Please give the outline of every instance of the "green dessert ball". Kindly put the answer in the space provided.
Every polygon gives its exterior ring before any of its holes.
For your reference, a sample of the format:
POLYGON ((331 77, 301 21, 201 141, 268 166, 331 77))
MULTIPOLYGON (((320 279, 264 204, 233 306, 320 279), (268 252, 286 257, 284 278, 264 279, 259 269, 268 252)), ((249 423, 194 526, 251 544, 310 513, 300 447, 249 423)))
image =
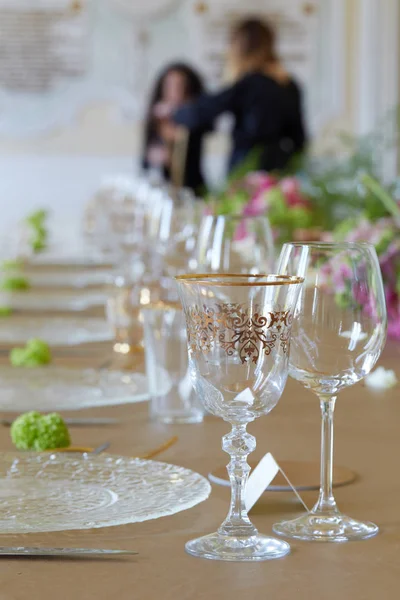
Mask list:
POLYGON ((33 449, 38 433, 38 422, 41 417, 41 413, 34 411, 23 414, 20 416, 12 423, 10 432, 12 441, 17 448, 21 450, 26 450, 33 449))
POLYGON ((57 448, 64 448, 69 446, 71 442, 68 429, 64 421, 60 415, 56 413, 53 413, 42 416, 38 423, 38 434, 34 442, 34 450, 41 451, 57 448))
POLYGON ((48 343, 38 338, 31 338, 26 344, 26 349, 31 356, 35 356, 39 360, 41 360, 42 364, 48 364, 51 360, 51 351, 48 343))
POLYGON ((11 365, 15 367, 36 367, 48 364, 51 362, 51 352, 48 344, 42 340, 35 338, 28 341, 25 347, 12 349, 9 355, 11 365))
POLYGON ((13 348, 10 352, 9 356, 10 362, 12 366, 17 367, 24 366, 24 363, 27 357, 27 354, 25 348, 13 348))
POLYGON ((41 451, 67 447, 70 445, 70 437, 68 429, 64 421, 60 415, 56 413, 42 415, 36 411, 32 411, 19 416, 13 423, 10 431, 12 440, 15 446, 21 450, 32 450, 41 451))
POLYGON ((4 278, 1 282, 0 289, 4 291, 27 291, 30 287, 29 281, 25 277, 21 276, 10 276, 4 278))

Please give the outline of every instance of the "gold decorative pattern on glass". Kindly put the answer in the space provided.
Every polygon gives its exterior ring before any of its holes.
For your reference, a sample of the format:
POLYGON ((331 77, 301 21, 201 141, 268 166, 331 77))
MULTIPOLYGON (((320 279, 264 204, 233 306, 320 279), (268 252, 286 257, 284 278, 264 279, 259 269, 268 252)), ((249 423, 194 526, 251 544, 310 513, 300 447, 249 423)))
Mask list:
POLYGON ((268 356, 278 345, 285 355, 289 349, 289 339, 290 329, 293 318, 292 314, 289 310, 267 311, 264 316, 256 305, 250 315, 249 308, 241 304, 216 304, 214 308, 210 308, 205 305, 201 308, 196 305, 189 308, 186 314, 188 335, 188 342, 191 352, 196 356, 207 354, 217 345, 223 349, 229 357, 238 354, 242 364, 249 362, 257 363, 261 352, 268 356))

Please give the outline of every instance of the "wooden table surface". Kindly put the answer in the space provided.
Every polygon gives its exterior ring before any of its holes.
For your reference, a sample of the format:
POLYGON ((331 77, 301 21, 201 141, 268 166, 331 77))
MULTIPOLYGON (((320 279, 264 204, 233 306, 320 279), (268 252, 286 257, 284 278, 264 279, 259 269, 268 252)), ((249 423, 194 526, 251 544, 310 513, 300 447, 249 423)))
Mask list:
MULTIPOLYGON (((337 403, 335 430, 335 463, 355 470, 358 475, 356 482, 335 491, 340 509, 355 518, 374 521, 380 525, 381 533, 374 539, 338 545, 331 544, 292 542, 292 553, 284 559, 260 563, 223 563, 192 558, 184 552, 184 543, 192 538, 215 530, 223 520, 228 509, 229 489, 214 485, 210 499, 188 511, 169 517, 143 523, 102 529, 2 537, 2 545, 33 545, 125 548, 139 551, 138 557, 104 561, 64 560, 0 559, 0 600, 71 600, 75 599, 116 600, 211 600, 268 598, 272 600, 387 600, 400 598, 400 407, 399 388, 381 392, 372 391, 361 384, 342 392, 337 403)), ((96 445, 110 440, 112 453, 133 456, 156 446, 175 434, 179 436, 179 442, 159 459, 188 467, 206 476, 214 468, 227 463, 228 457, 221 449, 221 436, 228 431, 228 425, 215 417, 207 417, 202 425, 164 426, 148 421, 146 402, 139 405, 85 410, 68 416, 109 416, 121 418, 121 424, 96 428, 74 428, 72 432, 74 444, 96 445)), ((289 381, 281 400, 271 414, 258 420, 248 428, 257 438, 257 450, 251 458, 258 458, 270 450, 279 461, 287 459, 319 461, 320 423, 318 399, 294 381, 289 381)), ((262 533, 271 533, 274 521, 300 514, 302 508, 292 494, 271 492, 264 495, 252 512, 252 519, 262 533)), ((61 361, 78 364, 102 360, 108 351, 108 345, 70 349, 71 357, 61 361)), ((399 375, 400 344, 390 342, 379 364, 395 369, 399 375)), ((2 450, 10 450, 9 428, 1 427, 0 441, 2 450)), ((302 495, 310 506, 315 500, 318 492, 307 492, 302 495)))

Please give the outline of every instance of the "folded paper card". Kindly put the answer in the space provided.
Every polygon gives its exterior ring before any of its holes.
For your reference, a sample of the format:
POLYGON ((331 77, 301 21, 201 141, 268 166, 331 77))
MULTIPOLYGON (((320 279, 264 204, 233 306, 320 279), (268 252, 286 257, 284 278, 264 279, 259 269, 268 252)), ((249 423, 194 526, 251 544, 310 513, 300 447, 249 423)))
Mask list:
POLYGON ((245 498, 247 512, 254 506, 266 489, 272 482, 280 471, 290 487, 307 512, 310 511, 295 488, 291 483, 286 475, 274 458, 271 453, 267 453, 253 470, 247 482, 245 498))

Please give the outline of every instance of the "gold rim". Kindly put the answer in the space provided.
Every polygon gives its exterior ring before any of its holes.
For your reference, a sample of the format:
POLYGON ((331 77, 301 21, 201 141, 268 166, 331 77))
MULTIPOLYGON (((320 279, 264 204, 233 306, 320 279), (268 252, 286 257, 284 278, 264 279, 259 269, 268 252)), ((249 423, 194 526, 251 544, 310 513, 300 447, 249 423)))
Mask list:
POLYGON ((259 286, 257 287, 266 286, 289 285, 296 284, 300 284, 304 282, 304 278, 301 277, 275 274, 196 274, 185 274, 174 277, 179 282, 196 283, 198 284, 220 286, 259 286), (270 278, 272 277, 277 279, 274 281, 251 281, 251 279, 270 278), (250 280, 245 282, 233 281, 236 278, 240 278, 250 280), (231 281, 226 281, 228 279, 231 281))

